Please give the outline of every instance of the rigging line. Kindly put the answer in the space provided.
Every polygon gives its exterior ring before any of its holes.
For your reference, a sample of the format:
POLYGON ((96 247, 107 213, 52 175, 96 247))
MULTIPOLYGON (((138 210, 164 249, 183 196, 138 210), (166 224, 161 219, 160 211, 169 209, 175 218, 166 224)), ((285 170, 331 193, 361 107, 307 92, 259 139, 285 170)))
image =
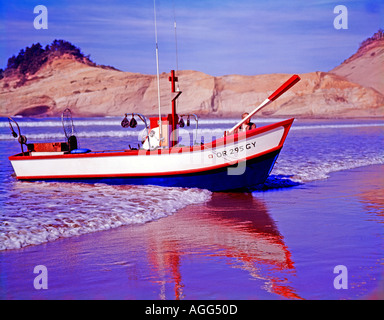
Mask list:
MULTIPOLYGON (((177 30, 176 15, 175 4, 175 0, 172 1, 173 7, 174 22, 174 26, 175 44, 176 62, 176 68, 177 76, 179 72, 178 59, 178 49, 177 34, 177 30)), ((177 89, 175 90, 179 92, 180 90, 179 82, 176 83, 177 89)))
POLYGON ((177 34, 177 29, 176 16, 175 5, 174 0, 172 1, 173 5, 173 9, 174 21, 174 26, 175 42, 176 58, 176 69, 177 73, 179 71, 178 62, 178 51, 177 34))
POLYGON ((158 102, 159 122, 159 128, 160 142, 162 139, 162 132, 161 113, 161 105, 160 90, 160 86, 159 67, 159 57, 157 29, 156 9, 156 0, 154 0, 154 14, 155 32, 156 52, 156 57, 157 77, 157 82, 158 98, 158 102))

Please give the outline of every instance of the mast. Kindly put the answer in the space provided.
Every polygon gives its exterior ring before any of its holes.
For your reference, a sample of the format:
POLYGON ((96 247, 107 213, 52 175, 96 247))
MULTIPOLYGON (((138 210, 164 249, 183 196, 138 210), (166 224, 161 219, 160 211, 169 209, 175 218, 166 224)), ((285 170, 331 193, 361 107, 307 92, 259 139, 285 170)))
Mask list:
MULTIPOLYGON (((172 133, 171 137, 170 146, 172 147, 178 143, 178 134, 177 129, 178 117, 176 109, 176 100, 181 93, 178 81, 178 79, 175 75, 175 70, 171 70, 171 77, 170 75, 169 80, 171 83, 171 92, 173 93, 177 93, 175 92, 179 93, 173 97, 172 100, 172 128, 172 133), (177 85, 177 89, 175 85, 175 83, 177 85)), ((172 2, 173 7, 174 25, 175 46, 176 60, 176 69, 177 73, 179 71, 178 62, 178 53, 177 34, 176 15, 175 4, 173 0, 172 2)))
MULTIPOLYGON (((174 30, 175 44, 176 64, 176 68, 177 74, 179 70, 178 61, 178 50, 177 33, 176 15, 175 4, 173 0, 173 6, 174 24, 174 30)), ((181 91, 180 90, 178 83, 177 84, 177 91, 181 91)))
POLYGON ((181 91, 176 91, 175 83, 178 82, 178 78, 175 75, 175 71, 171 69, 171 76, 168 78, 171 83, 171 92, 174 93, 178 92, 177 93, 172 99, 172 113, 171 117, 172 121, 172 134, 170 144, 171 148, 172 147, 176 144, 178 139, 177 128, 178 117, 176 109, 176 100, 181 93, 181 91))
POLYGON ((156 9, 156 0, 154 0, 154 12, 155 32, 156 52, 156 58, 157 76, 157 80, 158 100, 158 106, 159 122, 158 120, 159 128, 159 132, 160 144, 163 139, 162 135, 161 108, 160 89, 160 85, 159 70, 159 60, 158 45, 157 28, 156 9))
MULTIPOLYGON (((177 127, 178 117, 176 109, 176 99, 180 96, 181 92, 178 85, 178 79, 175 75, 175 71, 171 69, 171 76, 168 78, 171 83, 171 92, 176 94, 172 99, 172 110, 171 119, 167 118, 171 121, 171 128, 172 132, 171 136, 167 136, 168 146, 172 147, 178 143, 178 136, 177 127), (177 84, 177 90, 176 87, 176 82, 177 84)), ((154 0, 154 15, 155 31, 156 53, 157 80, 158 102, 158 114, 159 116, 158 120, 159 130, 159 147, 164 140, 163 133, 161 111, 161 102, 159 68, 159 53, 158 46, 157 25, 156 4, 156 0, 154 0)), ((178 69, 177 38, 176 29, 176 22, 175 7, 174 10, 174 23, 175 33, 176 55, 176 65, 178 69)))

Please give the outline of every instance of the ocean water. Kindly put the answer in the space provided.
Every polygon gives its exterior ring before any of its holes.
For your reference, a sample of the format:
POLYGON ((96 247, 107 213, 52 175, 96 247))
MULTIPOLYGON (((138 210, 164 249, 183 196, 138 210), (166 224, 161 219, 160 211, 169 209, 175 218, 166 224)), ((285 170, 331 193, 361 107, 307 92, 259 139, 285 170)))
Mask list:
MULTIPOLYGON (((20 152, 20 145, 11 135, 7 118, 0 118, 0 209, 0 250, 18 249, 31 245, 37 245, 55 240, 128 225, 141 224, 166 217, 191 204, 205 203, 211 199, 212 193, 206 190, 178 188, 166 188, 155 186, 113 186, 102 184, 95 184, 44 182, 21 182, 16 180, 7 157, 20 152)), ((301 185, 328 178, 331 173, 376 164, 384 164, 384 120, 295 120, 278 160, 263 190, 277 189, 301 185)), ((141 138, 144 126, 140 124, 136 129, 125 129, 120 126, 121 118, 109 117, 105 118, 75 118, 74 122, 80 147, 95 150, 114 150, 127 149, 129 145, 136 147, 141 138)), ((28 138, 28 142, 65 141, 61 120, 57 118, 34 119, 30 118, 16 118, 20 126, 22 134, 28 138)), ((182 143, 187 144, 218 138, 236 123, 238 119, 200 119, 199 129, 195 131, 195 123, 191 119, 191 126, 181 129, 182 143)), ((253 121, 259 126, 279 121, 278 119, 261 119, 253 121)))

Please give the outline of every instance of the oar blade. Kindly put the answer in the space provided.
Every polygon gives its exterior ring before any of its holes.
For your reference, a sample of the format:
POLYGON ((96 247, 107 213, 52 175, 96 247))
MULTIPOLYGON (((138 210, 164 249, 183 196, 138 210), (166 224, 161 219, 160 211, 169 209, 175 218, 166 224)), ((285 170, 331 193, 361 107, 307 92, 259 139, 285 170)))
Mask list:
POLYGON ((290 78, 273 93, 267 98, 272 101, 273 101, 283 94, 285 92, 288 90, 298 82, 302 79, 297 75, 294 75, 290 78))

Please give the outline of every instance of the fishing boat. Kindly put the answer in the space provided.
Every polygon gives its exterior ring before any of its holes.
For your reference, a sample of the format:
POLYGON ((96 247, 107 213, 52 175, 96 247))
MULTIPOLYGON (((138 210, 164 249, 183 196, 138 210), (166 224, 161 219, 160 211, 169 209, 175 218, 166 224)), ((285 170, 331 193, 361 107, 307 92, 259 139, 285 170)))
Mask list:
POLYGON ((61 142, 27 143, 27 138, 21 134, 20 127, 14 119, 8 118, 13 137, 18 138, 22 152, 9 157, 18 180, 30 180, 69 181, 117 184, 145 184, 176 187, 201 188, 213 191, 224 191, 251 187, 264 183, 271 171, 281 150, 294 119, 289 119, 246 131, 237 130, 258 111, 276 99, 301 79, 295 74, 244 119, 225 132, 221 138, 212 141, 184 146, 179 143, 178 131, 182 118, 177 113, 175 102, 180 93, 175 91, 175 72, 171 71, 171 91, 175 93, 172 102, 172 112, 166 117, 154 117, 147 119, 144 115, 132 113, 132 117, 129 121, 126 113, 121 125, 135 127, 137 123, 134 116, 138 116, 145 124, 146 136, 141 147, 110 151, 106 150, 94 151, 78 147, 71 113, 69 109, 63 111, 62 120, 67 141, 61 142), (13 129, 15 124, 18 132, 13 129))
MULTIPOLYGON (((133 113, 129 121, 126 113, 122 123, 122 127, 133 127, 137 126, 136 116, 144 122, 146 134, 141 147, 110 151, 106 150, 94 151, 78 147, 71 113, 69 109, 63 110, 62 121, 67 142, 27 143, 27 138, 21 134, 19 125, 14 119, 8 118, 13 137, 18 138, 22 152, 9 157, 18 180, 78 181, 95 183, 102 182, 114 184, 146 184, 177 187, 200 188, 216 191, 223 191, 250 187, 264 183, 271 171, 281 150, 294 119, 290 119, 247 131, 240 131, 241 127, 258 111, 268 105, 300 80, 299 75, 294 75, 249 114, 232 128, 224 133, 221 138, 208 142, 193 143, 187 146, 180 144, 178 128, 183 126, 183 116, 177 114, 176 101, 182 92, 176 84, 178 80, 173 69, 170 76, 172 97, 171 101, 172 112, 165 117, 161 114, 159 68, 156 17, 156 6, 154 0, 158 104, 159 112, 158 117, 146 118, 143 114, 133 113), (14 131, 15 124, 18 132, 14 131)), ((187 117, 193 116, 197 120, 197 116, 193 114, 187 117)), ((175 22, 175 38, 176 36, 176 20, 175 22)))

